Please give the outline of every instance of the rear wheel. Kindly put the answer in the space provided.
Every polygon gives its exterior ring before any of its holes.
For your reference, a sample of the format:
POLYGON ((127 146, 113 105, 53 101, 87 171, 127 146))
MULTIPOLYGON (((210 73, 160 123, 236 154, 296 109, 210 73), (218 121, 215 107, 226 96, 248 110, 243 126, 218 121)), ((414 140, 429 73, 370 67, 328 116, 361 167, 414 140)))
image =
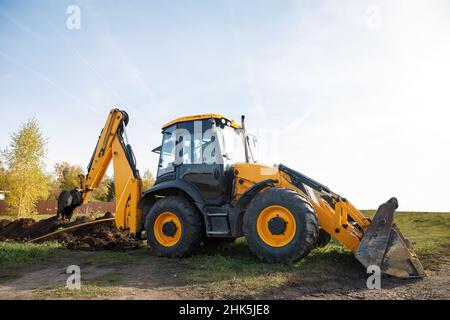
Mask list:
POLYGON ((148 244, 152 252, 159 256, 174 257, 183 257, 189 255, 194 249, 200 245, 201 239, 201 222, 199 214, 197 210, 188 200, 183 197, 177 196, 168 196, 156 202, 151 209, 147 216, 146 227, 146 232, 148 244))
POLYGON ((315 247, 318 235, 318 221, 314 210, 307 200, 293 190, 284 188, 271 188, 257 195, 250 203, 244 216, 244 232, 250 249, 261 259, 267 262, 274 263, 289 263, 300 260, 305 256, 315 247))

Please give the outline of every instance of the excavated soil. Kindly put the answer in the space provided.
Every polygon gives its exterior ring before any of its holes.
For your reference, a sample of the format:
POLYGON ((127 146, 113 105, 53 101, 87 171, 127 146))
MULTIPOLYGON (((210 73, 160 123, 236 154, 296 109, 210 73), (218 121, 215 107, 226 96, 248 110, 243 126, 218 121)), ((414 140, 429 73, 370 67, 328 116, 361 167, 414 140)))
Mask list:
MULTIPOLYGON (((84 226, 54 235, 35 242, 40 242, 52 240, 61 242, 67 249, 91 251, 105 249, 126 249, 136 247, 138 243, 129 239, 128 232, 119 230, 115 226, 114 221, 106 221, 84 226)), ((24 242, 53 232, 87 222, 93 221, 93 219, 86 216, 82 216, 71 222, 59 220, 55 217, 44 220, 38 222, 32 219, 21 219, 13 221, 5 220, 0 220, 0 241, 17 241, 24 242)), ((94 220, 98 220, 115 217, 109 211, 103 216, 94 220)))

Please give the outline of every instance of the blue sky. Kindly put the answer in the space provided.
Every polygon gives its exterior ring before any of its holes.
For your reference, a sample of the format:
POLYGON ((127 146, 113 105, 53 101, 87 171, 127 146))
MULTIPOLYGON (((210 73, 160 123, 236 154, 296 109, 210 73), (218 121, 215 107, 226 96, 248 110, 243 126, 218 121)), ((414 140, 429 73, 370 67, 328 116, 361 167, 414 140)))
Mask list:
POLYGON ((6 147, 9 135, 28 119, 36 116, 48 141, 48 168, 61 161, 86 166, 109 109, 114 106, 127 110, 131 117, 128 133, 142 171, 149 169, 155 172, 157 157, 149 151, 160 144, 160 125, 179 116, 202 113, 221 113, 236 120, 244 113, 251 131, 259 137, 259 160, 264 163, 285 163, 325 183, 338 193, 345 195, 360 208, 374 208, 392 196, 397 196, 402 210, 450 211, 447 192, 450 170, 446 169, 450 162, 449 89, 450 61, 450 3, 446 1, 355 1, 274 1, 200 1, 46 1, 0 0, 0 116, 4 120, 0 128, 0 148, 6 147), (78 5, 81 10, 81 30, 69 30, 66 26, 68 5, 78 5))

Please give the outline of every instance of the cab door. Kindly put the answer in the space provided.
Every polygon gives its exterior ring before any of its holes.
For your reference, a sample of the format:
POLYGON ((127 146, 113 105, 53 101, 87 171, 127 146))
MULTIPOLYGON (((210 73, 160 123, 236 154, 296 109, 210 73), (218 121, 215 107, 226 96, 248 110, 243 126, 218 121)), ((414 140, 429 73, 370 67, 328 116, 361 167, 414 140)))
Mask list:
POLYGON ((221 161, 220 151, 216 142, 214 133, 213 122, 209 119, 180 123, 179 122, 177 130, 181 136, 177 138, 176 159, 175 163, 177 177, 191 184, 200 191, 207 205, 221 205, 225 203, 227 194, 226 187, 223 161, 221 161), (189 131, 189 136, 186 135, 189 131))

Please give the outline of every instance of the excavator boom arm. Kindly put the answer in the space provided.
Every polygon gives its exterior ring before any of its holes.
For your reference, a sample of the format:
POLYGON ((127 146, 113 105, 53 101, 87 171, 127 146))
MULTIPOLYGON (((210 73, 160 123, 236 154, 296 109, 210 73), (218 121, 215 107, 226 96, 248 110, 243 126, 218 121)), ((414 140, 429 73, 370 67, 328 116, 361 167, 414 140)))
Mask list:
POLYGON ((87 174, 80 176, 80 185, 79 189, 70 191, 70 198, 68 198, 69 193, 65 191, 60 196, 58 200, 58 214, 70 216, 75 208, 79 205, 88 203, 94 190, 98 188, 112 160, 113 162, 115 191, 116 211, 116 226, 121 229, 130 229, 130 233, 133 235, 137 234, 140 230, 142 215, 141 211, 138 207, 142 191, 142 181, 136 166, 136 162, 130 145, 125 141, 124 136, 125 128, 128 123, 128 116, 126 112, 118 109, 112 109, 109 114, 105 125, 98 139, 95 149, 88 166, 87 174))

